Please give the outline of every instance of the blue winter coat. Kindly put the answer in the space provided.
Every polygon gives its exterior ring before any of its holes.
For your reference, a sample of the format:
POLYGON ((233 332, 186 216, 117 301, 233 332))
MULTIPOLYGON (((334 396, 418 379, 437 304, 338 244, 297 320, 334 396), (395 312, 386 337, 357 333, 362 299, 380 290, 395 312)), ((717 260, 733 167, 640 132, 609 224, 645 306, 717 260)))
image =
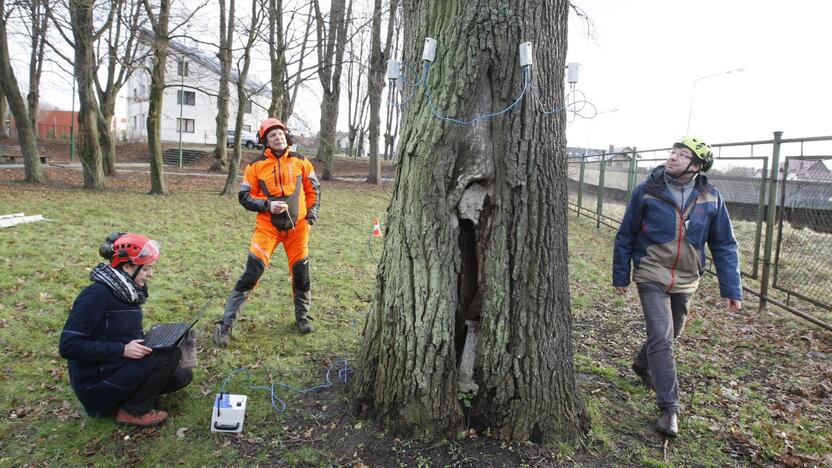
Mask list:
POLYGON ((126 303, 119 300, 105 284, 95 282, 83 290, 76 299, 62 331, 59 347, 60 355, 68 360, 70 382, 76 395, 90 416, 99 416, 113 414, 118 406, 150 373, 148 357, 137 360, 123 357, 124 348, 131 340, 143 338, 143 314, 140 305, 126 303))
POLYGON ((613 267, 613 286, 626 287, 631 281, 631 263, 634 267, 632 278, 635 282, 652 282, 660 284, 670 293, 691 293, 696 290, 705 264, 705 243, 709 246, 717 272, 721 297, 742 300, 742 291, 737 246, 725 202, 714 186, 710 185, 704 175, 699 175, 683 210, 677 206, 664 178, 664 166, 660 166, 653 171, 647 179, 634 190, 615 239, 613 267))

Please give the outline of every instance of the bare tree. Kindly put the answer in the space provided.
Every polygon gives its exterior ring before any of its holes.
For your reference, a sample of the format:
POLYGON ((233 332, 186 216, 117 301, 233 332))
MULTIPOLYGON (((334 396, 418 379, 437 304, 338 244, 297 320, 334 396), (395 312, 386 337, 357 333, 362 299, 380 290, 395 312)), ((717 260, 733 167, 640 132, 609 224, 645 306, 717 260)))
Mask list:
POLYGON ((94 75, 99 104, 98 123, 99 141, 103 156, 103 168, 106 176, 116 175, 116 139, 113 133, 112 125, 117 98, 120 91, 127 82, 139 63, 143 62, 144 56, 139 54, 139 33, 144 16, 139 1, 114 0, 112 5, 115 12, 115 21, 106 36, 102 35, 97 44, 95 57, 96 69, 101 72, 101 64, 107 64, 103 71, 106 75, 105 81, 101 81, 100 72, 94 75))
MULTIPOLYGON (((235 124, 235 135, 241 135, 243 119, 247 102, 253 93, 247 90, 247 78, 251 62, 251 49, 259 34, 259 30, 263 23, 264 14, 266 9, 263 0, 252 0, 250 23, 247 32, 247 39, 243 48, 243 52, 237 64, 238 71, 237 92, 237 110, 235 124)), ((229 166, 228 175, 221 195, 237 194, 237 179, 241 156, 241 138, 237 137, 234 144, 233 155, 229 166)))
MULTIPOLYGON (((167 194, 164 176, 163 156, 161 145, 161 127, 164 92, 166 87, 166 72, 172 33, 182 28, 206 5, 208 0, 204 1, 183 15, 172 28, 170 23, 172 0, 159 0, 157 5, 150 4, 152 0, 141 0, 149 23, 153 32, 153 37, 147 41, 153 61, 153 65, 150 71, 150 77, 151 81, 147 116, 146 121, 151 174, 151 187, 150 194, 167 194)), ((180 121, 178 131, 184 131, 184 122, 180 121)))
POLYGON ((534 67, 541 99, 556 108, 564 103, 562 76, 566 53, 568 0, 526 0, 509 5, 502 0, 481 0, 477 2, 430 2, 423 0, 404 0, 405 61, 418 62, 425 36, 437 38, 439 47, 425 87, 410 101, 403 126, 396 185, 387 215, 384 248, 378 271, 375 298, 366 322, 358 376, 353 383, 358 407, 375 416, 386 430, 432 435, 449 435, 467 426, 504 439, 549 442, 576 440, 588 427, 587 413, 576 384, 571 344, 571 320, 568 281, 565 125, 564 114, 544 115, 527 98, 511 109, 510 105, 527 91, 531 70, 519 68, 517 44, 527 41, 537 44, 534 67), (459 119, 501 111, 498 117, 469 120, 466 125, 448 122, 449 115, 459 119))
POLYGON ((269 16, 269 33, 267 42, 269 51, 270 64, 271 90, 271 100, 268 112, 268 116, 282 117, 285 97, 286 79, 286 64, 283 23, 283 0, 269 0, 268 14, 269 16))
POLYGON ((36 137, 38 137, 37 128, 37 119, 39 108, 40 89, 40 84, 43 68, 46 39, 46 35, 48 28, 48 17, 47 10, 48 6, 46 0, 29 0, 27 5, 30 19, 30 42, 31 48, 30 52, 29 73, 29 91, 27 97, 29 116, 32 122, 36 137))
POLYGON ((350 49, 349 59, 347 67, 348 139, 349 151, 348 155, 351 157, 357 157, 357 153, 354 152, 355 146, 355 140, 359 132, 359 128, 363 129, 365 120, 365 111, 368 103, 366 88, 362 86, 365 75, 364 55, 366 43, 366 39, 364 34, 359 33, 350 38, 350 49), (358 52, 356 53, 355 41, 358 41, 358 52))
MULTIPOLYGON (((46 181, 41 165, 37 148, 37 142, 36 129, 26 103, 23 99, 11 62, 9 51, 9 35, 6 27, 13 15, 19 13, 17 2, 7 6, 4 0, 0 0, 0 86, 7 99, 11 112, 15 119, 15 123, 24 164, 25 182, 42 183, 46 181)), ((40 18, 29 21, 38 22, 40 18)))
MULTIPOLYGON (((224 172, 228 171, 227 142, 227 132, 229 113, 228 107, 229 101, 229 84, 231 71, 233 38, 235 19, 235 0, 230 0, 227 12, 225 0, 219 0, 220 11, 219 28, 220 37, 219 50, 217 56, 220 62, 218 94, 217 98, 216 133, 216 144, 213 155, 214 160, 210 169, 213 171, 224 172)), ((235 147, 239 146, 240 138, 235 138, 235 147)))
MULTIPOLYGON (((148 111, 146 122, 151 175, 151 187, 150 194, 167 194, 167 189, 165 184, 161 142, 161 126, 163 102, 170 37, 170 20, 171 0, 160 0, 157 8, 152 6, 149 0, 142 0, 148 19, 153 31, 153 38, 149 45, 153 59, 153 65, 150 73, 151 83, 150 87, 148 111)), ((180 132, 182 123, 180 122, 180 132)))
MULTIPOLYGON (((286 76, 286 89, 284 93, 284 103, 281 118, 282 122, 287 122, 289 118, 293 113, 299 90, 303 83, 314 76, 317 71, 317 63, 311 67, 304 68, 304 62, 307 56, 317 48, 313 47, 309 47, 309 41, 311 29, 315 21, 314 8, 316 0, 312 0, 309 4, 309 11, 306 16, 305 29, 299 38, 300 44, 300 51, 291 59, 286 58, 286 67, 291 66, 296 64, 297 68, 296 72, 290 76, 286 76)), ((287 50, 294 41, 285 36, 283 42, 287 50)), ((285 34, 288 35, 292 21, 291 19, 287 26, 285 34)), ((292 20, 296 16, 293 13, 292 20)))
POLYGON ((350 22, 353 0, 332 0, 328 21, 324 18, 320 6, 320 0, 314 0, 318 46, 318 73, 323 91, 322 95, 320 127, 317 158, 322 161, 324 165, 321 177, 325 181, 333 178, 332 168, 335 148, 335 132, 338 117, 342 67, 344 54, 346 47, 347 26, 350 22))
POLYGON ((369 113, 369 157, 370 161, 369 172, 366 182, 378 185, 381 181, 379 151, 380 108, 382 91, 384 87, 385 63, 389 58, 395 27, 396 12, 398 8, 398 0, 390 0, 388 21, 385 44, 382 50, 381 39, 382 5, 381 0, 374 0, 374 6, 372 24, 370 67, 368 79, 369 113))

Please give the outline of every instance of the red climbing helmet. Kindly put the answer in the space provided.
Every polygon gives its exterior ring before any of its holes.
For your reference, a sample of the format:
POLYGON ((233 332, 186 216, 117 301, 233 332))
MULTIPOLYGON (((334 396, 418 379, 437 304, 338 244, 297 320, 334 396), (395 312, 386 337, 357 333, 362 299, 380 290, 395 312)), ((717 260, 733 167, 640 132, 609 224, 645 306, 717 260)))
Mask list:
MULTIPOLYGON (((114 268, 123 263, 127 263, 137 265, 145 265, 160 258, 160 248, 159 243, 141 234, 129 233, 118 233, 118 237, 112 240, 113 234, 106 240, 112 244, 112 257, 103 256, 110 259, 110 266, 114 268)), ((107 242, 102 247, 102 251, 106 250, 107 242)))

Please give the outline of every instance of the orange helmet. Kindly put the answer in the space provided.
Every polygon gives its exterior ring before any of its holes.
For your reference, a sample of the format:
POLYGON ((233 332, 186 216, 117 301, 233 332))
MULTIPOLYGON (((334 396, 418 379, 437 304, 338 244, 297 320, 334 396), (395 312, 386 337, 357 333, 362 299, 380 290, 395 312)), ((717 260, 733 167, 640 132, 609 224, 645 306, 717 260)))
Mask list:
POLYGON ((287 128, 280 120, 276 118, 270 117, 263 121, 260 126, 258 136, 261 143, 265 145, 267 143, 266 138, 267 134, 274 128, 280 128, 286 134, 288 139, 289 132, 287 128))
POLYGON ((101 256, 110 260, 110 266, 115 268, 123 263, 127 263, 135 265, 145 265, 160 258, 160 247, 158 242, 140 234, 119 232, 111 234, 102 245, 99 250, 101 256))

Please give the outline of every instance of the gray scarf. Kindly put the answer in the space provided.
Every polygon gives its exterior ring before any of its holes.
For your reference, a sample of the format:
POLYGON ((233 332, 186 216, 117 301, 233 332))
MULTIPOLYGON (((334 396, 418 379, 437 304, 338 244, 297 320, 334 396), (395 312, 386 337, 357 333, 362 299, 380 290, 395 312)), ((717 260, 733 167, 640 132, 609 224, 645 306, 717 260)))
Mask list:
POLYGON ((142 304, 146 301, 148 294, 146 286, 140 288, 125 272, 111 267, 105 263, 101 263, 91 270, 90 279, 101 283, 105 285, 112 291, 115 296, 123 302, 131 304, 142 304))

